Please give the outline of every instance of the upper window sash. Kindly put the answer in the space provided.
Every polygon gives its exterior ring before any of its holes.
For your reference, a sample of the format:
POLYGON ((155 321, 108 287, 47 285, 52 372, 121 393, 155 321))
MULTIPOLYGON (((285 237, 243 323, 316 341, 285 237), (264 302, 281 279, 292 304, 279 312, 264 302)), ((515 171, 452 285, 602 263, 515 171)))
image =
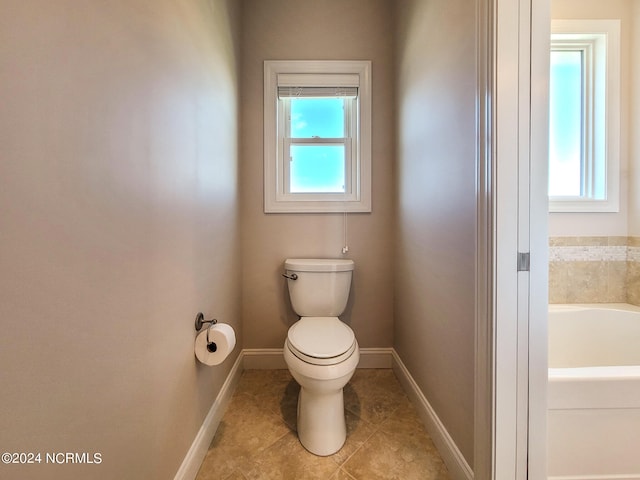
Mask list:
MULTIPOLYGON (((357 130, 357 116, 354 111, 357 110, 356 96, 351 97, 337 97, 346 99, 343 105, 343 113, 344 137, 330 137, 333 138, 352 138, 357 130)), ((279 137, 291 138, 297 140, 304 137, 293 137, 291 130, 292 115, 291 110, 291 97, 279 97, 279 111, 283 122, 279 131, 283 133, 279 137)), ((306 137, 308 138, 322 140, 320 136, 306 137)), ((305 98, 320 98, 322 97, 309 96, 305 98)), ((297 95, 296 98, 304 98, 297 95)))

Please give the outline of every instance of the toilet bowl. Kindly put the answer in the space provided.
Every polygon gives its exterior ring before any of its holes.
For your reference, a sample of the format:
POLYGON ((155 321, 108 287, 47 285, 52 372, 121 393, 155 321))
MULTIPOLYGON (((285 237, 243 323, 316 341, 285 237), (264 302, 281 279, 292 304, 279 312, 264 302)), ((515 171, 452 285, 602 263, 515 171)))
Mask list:
POLYGON ((291 374, 301 387, 298 400, 297 421, 297 431, 300 442, 310 452, 320 456, 325 456, 333 454, 340 450, 346 439, 346 423, 344 410, 343 389, 354 373, 359 360, 359 350, 356 341, 346 358, 339 363, 316 365, 301 359, 297 356, 288 339, 285 343, 284 357, 291 374))
POLYGON ((342 313, 346 305, 353 267, 353 261, 307 259, 303 260, 287 260, 285 264, 292 304, 297 313, 319 312, 318 316, 304 315, 290 327, 284 346, 284 359, 292 375, 301 387, 298 400, 297 429, 300 442, 310 452, 320 456, 330 455, 340 450, 346 439, 346 425, 344 409, 343 389, 354 373, 359 361, 359 347, 353 331, 335 315, 342 313))

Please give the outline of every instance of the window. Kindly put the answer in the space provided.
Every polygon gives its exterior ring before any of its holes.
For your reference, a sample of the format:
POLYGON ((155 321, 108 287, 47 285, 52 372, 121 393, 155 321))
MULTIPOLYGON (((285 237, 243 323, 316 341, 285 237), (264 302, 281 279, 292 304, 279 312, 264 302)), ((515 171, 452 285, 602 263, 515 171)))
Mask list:
POLYGON ((360 61, 266 61, 265 66, 264 121, 265 213, 304 212, 371 212, 370 109, 370 62, 360 61))
POLYGON ((550 105, 549 184, 550 212, 613 212, 619 210, 619 120, 620 116, 619 20, 553 20, 552 27, 550 61, 550 105))

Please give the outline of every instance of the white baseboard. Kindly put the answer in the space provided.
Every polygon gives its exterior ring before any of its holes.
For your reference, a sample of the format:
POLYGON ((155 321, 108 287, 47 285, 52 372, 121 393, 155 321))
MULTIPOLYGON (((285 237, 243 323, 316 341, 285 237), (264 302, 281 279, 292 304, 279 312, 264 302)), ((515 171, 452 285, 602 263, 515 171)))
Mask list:
MULTIPOLYGON (((396 352, 393 348, 361 348, 360 352, 361 356, 358 368, 392 368, 409 397, 416 407, 433 441, 441 455, 453 480, 473 480, 473 472, 443 425, 396 352)), ((194 480, 237 384, 243 369, 287 369, 282 349, 244 349, 240 353, 181 465, 173 480, 194 480)), ((637 480, 633 477, 620 477, 626 480, 637 480)), ((605 477, 597 480, 614 480, 605 477)), ((561 480, 571 480, 568 476, 561 480)))
MULTIPOLYGON (((287 369, 282 348, 276 348, 272 349, 244 349, 241 354, 244 358, 243 363, 244 369, 287 369)), ((392 348, 360 348, 360 361, 357 368, 392 368, 393 361, 392 348)))
POLYGON ((242 351, 236 360, 207 415, 192 444, 174 478, 174 480, 194 480, 208 450, 210 444, 215 434, 224 413, 236 388, 242 372, 243 357, 242 351))
POLYGON ((269 349, 243 349, 241 354, 243 357, 243 366, 245 370, 254 369, 262 370, 283 369, 287 369, 287 366, 284 360, 283 349, 281 348, 273 348, 269 349))
POLYGON ((569 475, 549 476, 547 480, 640 480, 640 473, 635 474, 620 474, 586 475, 569 475))
POLYGON ((473 471, 433 409, 402 361, 395 350, 393 350, 393 369, 397 377, 416 408, 429 434, 448 469, 452 479, 459 480, 472 480, 474 477, 473 471))
POLYGON ((360 361, 357 368, 383 368, 387 369, 392 368, 393 362, 392 348, 360 348, 360 361))

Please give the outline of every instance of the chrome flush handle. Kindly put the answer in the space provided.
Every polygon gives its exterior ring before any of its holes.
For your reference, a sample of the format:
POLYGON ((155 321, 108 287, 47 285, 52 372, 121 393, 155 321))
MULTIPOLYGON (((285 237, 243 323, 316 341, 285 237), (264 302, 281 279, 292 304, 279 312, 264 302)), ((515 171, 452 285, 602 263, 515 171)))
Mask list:
POLYGON ((293 273, 289 275, 285 273, 286 274, 282 274, 282 276, 288 279, 292 280, 296 280, 298 279, 298 275, 295 273, 293 273))

